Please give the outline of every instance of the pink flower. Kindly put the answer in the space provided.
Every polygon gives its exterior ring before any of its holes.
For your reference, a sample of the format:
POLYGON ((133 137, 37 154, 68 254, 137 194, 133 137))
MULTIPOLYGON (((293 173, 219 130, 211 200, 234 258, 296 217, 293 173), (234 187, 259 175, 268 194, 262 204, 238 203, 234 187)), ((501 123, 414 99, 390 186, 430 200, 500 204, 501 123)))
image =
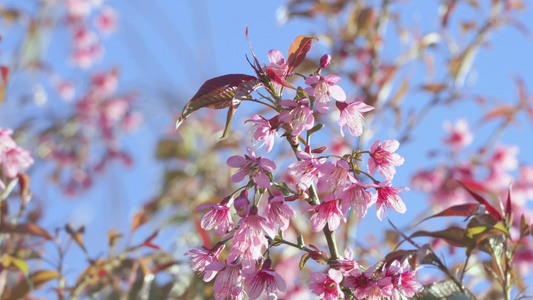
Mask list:
POLYGON ((311 273, 309 277, 311 281, 309 285, 310 290, 317 296, 324 294, 324 300, 336 300, 340 298, 344 299, 344 294, 341 290, 339 285, 343 278, 342 272, 334 269, 329 269, 328 274, 317 272, 311 273))
POLYGON ((234 224, 231 217, 230 208, 231 203, 233 199, 231 197, 227 197, 219 203, 214 203, 199 205, 196 210, 210 209, 202 218, 201 223, 201 227, 206 230, 210 230, 214 228, 217 235, 222 236, 234 228, 234 224))
POLYGON ((257 186, 261 188, 268 188, 270 185, 270 179, 267 174, 276 169, 276 165, 272 160, 265 158, 257 157, 251 148, 247 146, 248 155, 240 156, 232 156, 227 160, 227 164, 231 167, 240 169, 231 177, 231 182, 241 182, 247 174, 257 185, 257 186))
POLYGON ((409 264, 407 259, 400 265, 399 261, 396 260, 387 267, 384 266, 382 272, 383 279, 379 280, 377 284, 381 286, 383 292, 383 296, 390 297, 397 299, 407 297, 411 298, 417 293, 423 290, 423 287, 415 277, 418 269, 409 272, 409 264))
POLYGON ((312 86, 305 89, 308 95, 316 97, 315 105, 319 113, 326 113, 329 109, 330 96, 337 100, 342 102, 346 100, 346 94, 340 86, 334 84, 340 81, 342 79, 336 75, 331 74, 324 77, 314 75, 309 77, 305 80, 305 84, 312 86))
POLYGON ((268 52, 268 56, 270 63, 265 66, 265 69, 270 69, 274 71, 282 80, 286 79, 287 75, 287 68, 288 66, 286 61, 283 55, 280 51, 276 49, 273 49, 268 52))
POLYGON ((68 12, 69 17, 74 18, 83 18, 89 15, 91 10, 91 4, 89 0, 66 0, 67 14, 68 12))
POLYGON ((355 298, 359 300, 365 298, 369 300, 379 300, 382 296, 382 292, 376 281, 373 278, 373 274, 376 267, 371 267, 362 273, 357 269, 352 270, 346 278, 344 282, 344 286, 353 289, 353 294, 355 298))
POLYGON ((319 169, 320 173, 318 180, 317 186, 318 192, 324 192, 328 191, 332 189, 335 191, 338 189, 342 190, 346 185, 347 181, 352 177, 349 172, 350 167, 346 161, 342 160, 338 160, 336 164, 331 162, 327 162, 321 165, 319 169))
POLYGON ((369 207, 375 203, 377 199, 377 194, 373 194, 366 189, 371 188, 375 188, 377 185, 370 183, 361 183, 357 182, 353 183, 342 191, 335 193, 342 201, 342 210, 345 214, 351 207, 360 219, 365 216, 367 212, 369 207))
POLYGON ((103 7, 100 13, 95 19, 94 23, 96 28, 102 33, 108 35, 116 31, 117 29, 117 18, 115 10, 111 7, 110 6, 107 6, 103 7))
POLYGON ((441 186, 445 178, 446 174, 446 168, 435 168, 437 169, 426 171, 418 171, 411 179, 411 185, 415 188, 427 193, 435 191, 441 186))
POLYGON ((75 88, 72 82, 60 79, 59 79, 54 82, 54 84, 56 89, 58 93, 62 99, 68 102, 72 101, 75 95, 75 88))
POLYGON ((208 282, 212 280, 216 275, 217 271, 209 270, 205 270, 205 267, 209 265, 214 262, 217 262, 220 254, 223 250, 225 246, 223 243, 219 243, 212 248, 213 249, 208 249, 204 247, 200 248, 192 249, 185 253, 185 256, 191 257, 189 263, 192 270, 204 275, 203 278, 204 282, 208 282))
POLYGON ((307 152, 302 151, 298 151, 296 154, 299 159, 302 160, 292 163, 288 168, 288 175, 299 179, 297 187, 303 190, 308 189, 311 184, 312 184, 314 179, 318 177, 319 171, 319 167, 325 162, 325 158, 320 159, 316 159, 312 157, 312 155, 307 152))
POLYGON ((286 107, 293 108, 290 110, 285 110, 280 113, 278 117, 279 122, 290 125, 291 127, 291 135, 296 136, 300 135, 304 130, 308 130, 314 127, 314 117, 311 110, 308 107, 306 103, 307 99, 303 99, 298 103, 292 100, 284 100, 280 101, 280 104, 286 107))
POLYGON ((453 152, 458 152, 464 147, 468 146, 473 140, 473 136, 469 130, 468 124, 465 119, 461 119, 456 122, 455 127, 449 122, 444 122, 444 129, 448 132, 449 136, 443 142, 448 145, 452 148, 453 152))
POLYGON ((333 268, 340 271, 344 274, 346 275, 352 271, 352 270, 360 268, 360 266, 356 261, 352 259, 353 257, 353 251, 348 246, 345 250, 345 259, 344 257, 340 257, 332 264, 332 268, 333 268))
POLYGON ((330 231, 334 231, 340 224, 341 220, 344 220, 343 214, 341 210, 337 199, 334 194, 328 194, 322 203, 313 206, 310 210, 314 210, 314 213, 311 217, 311 227, 314 232, 318 232, 324 228, 327 222, 330 231))
POLYGON ((230 251, 228 258, 231 261, 241 257, 244 269, 255 268, 255 262, 263 257, 261 250, 268 247, 268 241, 265 235, 269 235, 273 239, 276 234, 270 223, 265 219, 257 215, 257 207, 253 205, 250 209, 248 216, 243 218, 239 221, 239 226, 234 235, 232 243, 233 247, 230 251))
POLYGON ((340 111, 340 117, 338 122, 340 126, 340 131, 342 136, 344 137, 344 128, 347 127, 351 135, 356 137, 361 136, 363 132, 363 128, 365 124, 365 120, 362 113, 370 111, 374 109, 374 107, 367 105, 361 101, 355 101, 351 103, 339 102, 337 100, 336 105, 340 111))
POLYGON ((14 178, 19 172, 19 168, 26 168, 30 166, 34 162, 31 157, 31 153, 19 147, 15 147, 8 150, 3 154, 3 159, 0 159, 0 161, 3 161, 3 171, 5 175, 9 178, 14 178))
POLYGON ((488 161, 488 164, 491 168, 502 171, 510 171, 514 170, 518 168, 518 162, 516 158, 517 153, 519 152, 519 148, 516 146, 509 146, 497 145, 493 155, 488 161))
POLYGON ((3 128, 0 127, 0 164, 3 160, 4 154, 7 150, 17 147, 15 142, 11 137, 11 136, 13 132, 11 129, 7 129, 3 128))
POLYGON ((103 97, 108 97, 114 94, 118 85, 118 81, 117 74, 116 70, 111 70, 108 72, 99 72, 93 75, 91 79, 92 79, 92 86, 97 94, 103 97))
POLYGON ((292 208, 285 202, 283 196, 276 196, 271 198, 268 205, 267 212, 267 218, 270 223, 274 225, 278 225, 283 232, 288 228, 290 222, 290 218, 296 216, 296 214, 292 208))
POLYGON ((376 203, 377 215, 380 220, 382 220, 385 208, 391 208, 399 213, 405 213, 406 209, 405 205, 402 200, 398 195, 402 190, 410 190, 405 187, 392 187, 392 181, 386 181, 384 182, 380 182, 376 188, 377 192, 377 199, 376 203))
POLYGON ((263 265, 261 269, 249 274, 245 275, 245 284, 248 288, 248 295, 250 299, 258 299, 264 289, 269 296, 274 295, 275 297, 277 291, 285 292, 286 288, 286 284, 281 276, 271 269, 271 260, 267 259, 263 265))
POLYGON ((380 174, 387 180, 392 180, 396 171, 394 166, 399 166, 403 164, 404 160, 401 156, 394 152, 399 148, 399 142, 395 140, 385 140, 381 145, 380 140, 376 140, 371 146, 369 151, 371 156, 368 160, 367 168, 370 174, 374 176, 376 169, 379 169, 380 174))
POLYGON ((271 119, 272 120, 267 120, 260 115, 254 114, 251 118, 245 121, 245 123, 252 122, 252 129, 254 138, 258 141, 263 141, 266 146, 266 151, 269 152, 271 151, 274 143, 274 139, 277 128, 276 124, 278 119, 277 116, 271 119))
POLYGON ((217 261, 212 263, 205 268, 205 270, 210 271, 215 271, 219 272, 216 278, 213 287, 214 292, 215 290, 215 299, 220 300, 230 299, 235 300, 243 300, 244 290, 242 280, 242 269, 240 264, 233 263, 229 263, 225 264, 217 261))

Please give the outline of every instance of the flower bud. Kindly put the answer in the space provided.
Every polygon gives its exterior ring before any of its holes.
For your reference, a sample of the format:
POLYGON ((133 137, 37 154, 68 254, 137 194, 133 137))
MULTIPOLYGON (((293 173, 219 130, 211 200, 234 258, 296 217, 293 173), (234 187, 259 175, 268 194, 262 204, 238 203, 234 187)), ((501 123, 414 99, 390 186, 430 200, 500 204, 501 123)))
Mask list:
POLYGON ((332 57, 328 54, 326 54, 322 56, 320 60, 320 67, 323 68, 327 68, 330 64, 332 57))
POLYGON ((248 194, 247 190, 245 190, 241 192, 239 196, 235 199, 234 204, 235 209, 240 217, 244 217, 248 215, 249 211, 249 205, 248 194))

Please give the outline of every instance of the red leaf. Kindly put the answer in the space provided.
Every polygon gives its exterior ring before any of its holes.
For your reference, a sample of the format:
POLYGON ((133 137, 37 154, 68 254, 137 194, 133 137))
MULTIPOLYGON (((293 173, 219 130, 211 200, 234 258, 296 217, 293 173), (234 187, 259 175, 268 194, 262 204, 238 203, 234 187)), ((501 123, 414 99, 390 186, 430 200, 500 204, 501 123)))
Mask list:
POLYGON ((460 181, 456 181, 459 183, 472 195, 475 200, 484 205, 487 211, 488 212, 495 217, 498 221, 502 220, 502 217, 500 213, 487 201, 481 196, 471 190, 464 184, 460 181))
POLYGON ((287 73, 289 74, 304 60, 307 53, 310 50, 313 39, 319 41, 315 36, 307 36, 301 35, 296 37, 294 41, 292 42, 288 52, 288 66, 287 73))
POLYGON ((467 217, 469 216, 478 208, 479 204, 471 203, 467 204, 458 205, 450 207, 439 213, 426 218, 419 222, 422 222, 431 218, 445 216, 463 216, 467 217))
POLYGON ((185 106, 179 119, 176 124, 177 129, 185 119, 192 113, 202 108, 221 109, 231 107, 223 137, 226 135, 235 108, 254 90, 260 86, 259 80, 253 76, 242 74, 229 74, 210 79, 205 82, 189 102, 185 106))
POLYGON ((269 78, 273 81, 285 87, 292 89, 296 89, 291 85, 286 82, 276 73, 271 69, 268 69, 267 72, 269 78))
POLYGON ((512 207, 511 192, 511 186, 510 184, 508 191, 507 201, 506 205, 506 209, 505 213, 506 215, 509 219, 510 222, 511 220, 512 207))

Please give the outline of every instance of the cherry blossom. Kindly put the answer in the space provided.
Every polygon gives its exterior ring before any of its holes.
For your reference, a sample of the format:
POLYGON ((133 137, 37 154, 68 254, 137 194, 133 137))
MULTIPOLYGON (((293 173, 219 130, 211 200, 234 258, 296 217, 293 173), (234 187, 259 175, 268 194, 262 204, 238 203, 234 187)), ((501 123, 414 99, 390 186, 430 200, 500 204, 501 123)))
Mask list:
POLYGON ((272 120, 267 120, 263 117, 257 114, 251 115, 251 119, 246 120, 245 123, 252 122, 252 129, 254 138, 258 141, 263 141, 264 144, 266 144, 266 151, 269 152, 271 151, 274 144, 275 134, 277 130, 278 117, 277 116, 271 119, 272 120))
POLYGON ((386 207, 387 208, 391 208, 399 213, 405 213, 406 209, 405 205, 402 200, 398 195, 402 190, 410 190, 405 187, 392 187, 392 181, 385 181, 379 183, 376 188, 377 194, 377 199, 376 203, 377 215, 381 221, 386 207))
POLYGON ((330 104, 330 96, 338 101, 342 102, 346 100, 346 95, 342 88, 334 84, 342 80, 339 76, 331 74, 324 77, 314 75, 310 76, 305 80, 305 84, 312 86, 305 89, 305 90, 309 96, 314 96, 316 100, 315 99, 315 103, 317 110, 321 113, 325 113, 329 110, 330 104))
POLYGON ((185 255, 191 257, 189 263, 192 270, 198 272, 203 275, 203 281, 207 282, 211 281, 217 273, 217 271, 209 270, 205 270, 205 267, 209 265, 214 262, 217 262, 220 254, 223 250, 225 246, 223 243, 219 243, 212 248, 213 249, 208 249, 204 247, 192 249, 186 252, 185 255))
POLYGON ((221 236, 225 234, 234 228, 234 224, 231 216, 230 209, 231 203, 233 199, 231 197, 227 197, 219 203, 212 203, 200 205, 195 209, 197 210, 210 209, 202 218, 201 223, 201 227, 206 230, 209 230, 214 228, 217 235, 221 236))
POLYGON ((319 170, 321 175, 318 179, 317 188, 319 192, 325 192, 329 190, 333 190, 335 191, 338 189, 342 190, 346 185, 351 176, 349 172, 349 166, 347 162, 343 160, 338 160, 336 163, 326 162, 320 166, 319 170))
POLYGON ((3 157, 0 161, 3 161, 3 171, 5 175, 9 178, 14 178, 18 174, 20 169, 29 167, 34 162, 31 157, 31 153, 19 147, 8 149, 3 155, 0 153, 3 157))
POLYGON ((290 125, 291 129, 291 135, 296 136, 300 135, 304 130, 308 130, 314 127, 314 117, 311 111, 307 105, 307 99, 305 98, 300 100, 300 102, 296 102, 292 100, 284 100, 280 101, 280 105, 291 108, 290 110, 285 110, 280 113, 278 117, 279 122, 290 125))
POLYGON ((255 153, 250 147, 246 147, 249 155, 244 155, 244 157, 236 155, 231 157, 227 160, 227 164, 231 167, 240 169, 231 177, 231 182, 241 182, 247 174, 257 185, 257 186, 261 188, 268 188, 270 185, 270 179, 267 174, 276 169, 276 165, 272 160, 265 158, 260 157, 256 157, 255 153))
POLYGON ((292 208, 285 202, 283 196, 273 196, 269 201, 267 211, 267 217, 268 221, 272 224, 278 225, 283 232, 289 227, 290 222, 290 218, 296 216, 296 214, 292 208))
POLYGON ((289 175, 299 179, 296 185, 299 188, 303 190, 308 189, 313 182, 313 180, 317 178, 319 173, 319 167, 325 162, 326 158, 316 159, 309 153, 302 151, 298 151, 296 154, 299 159, 302 160, 292 163, 288 168, 288 173, 289 175))
POLYGON ((311 273, 309 276, 310 281, 309 288, 314 294, 319 296, 323 294, 324 300, 336 300, 340 298, 344 300, 344 293, 341 291, 340 284, 343 278, 342 272, 334 269, 329 269, 327 275, 323 273, 317 272, 311 273))
POLYGON ((245 275, 245 284, 248 288, 248 295, 250 299, 257 299, 261 295, 263 291, 266 291, 267 295, 272 296, 276 296, 276 291, 286 292, 286 284, 282 277, 271 268, 272 263, 270 259, 267 259, 260 269, 256 271, 245 275))
POLYGON ((314 212, 310 219, 311 223, 311 227, 314 232, 318 232, 322 230, 327 223, 330 231, 334 231, 340 224, 341 220, 345 220, 342 212, 339 206, 338 200, 334 194, 328 194, 322 203, 313 206, 310 210, 313 210, 314 212))
POLYGON ((244 269, 249 269, 255 266, 255 261, 263 257, 262 252, 261 253, 262 247, 268 248, 268 241, 265 235, 269 235, 273 239, 276 234, 270 223, 264 218, 258 215, 256 206, 252 206, 248 215, 240 220, 232 242, 233 246, 227 259, 234 260, 241 257, 244 269))
POLYGON ((114 33, 117 29, 117 18, 115 10, 111 6, 106 6, 101 9, 100 13, 96 17, 94 22, 95 26, 98 30, 104 34, 108 35, 114 33))
POLYGON ((217 261, 206 266, 205 271, 214 271, 219 272, 216 278, 213 287, 214 292, 215 290, 215 299, 220 300, 227 299, 238 300, 242 300, 244 296, 244 289, 242 281, 243 280, 242 273, 242 269, 241 265, 234 262, 225 264, 217 261))
POLYGON ((448 122, 444 122, 444 128, 448 133, 448 137, 444 141, 445 144, 450 146, 453 152, 459 152, 463 148, 469 145, 473 141, 473 136, 469 129, 468 123, 465 119, 461 119, 456 122, 455 126, 448 122))
POLYGON ((266 69, 270 69, 273 70, 283 81, 288 76, 287 71, 288 65, 283 55, 280 51, 276 49, 273 49, 268 52, 268 56, 270 64, 265 65, 265 71, 266 69))
POLYGON ((377 168, 380 173, 384 178, 388 180, 392 180, 396 172, 395 167, 403 164, 404 160, 398 153, 394 153, 399 147, 399 142, 395 140, 385 140, 382 145, 379 139, 371 145, 370 150, 370 157, 368 160, 367 168, 370 174, 374 175, 377 168))
POLYGON ((322 56, 320 60, 320 68, 327 68, 330 64, 332 59, 331 55, 327 54, 326 54, 322 56))
POLYGON ((358 268, 352 270, 346 278, 344 282, 344 286, 353 289, 353 296, 359 300, 364 299, 373 300, 377 300, 381 299, 382 295, 382 291, 377 282, 372 278, 376 267, 372 267, 361 273, 358 268))
POLYGON ((337 107, 340 111, 339 123, 341 136, 344 137, 344 128, 347 127, 351 135, 356 137, 361 136, 363 132, 363 128, 365 124, 365 120, 362 113, 370 111, 375 108, 360 101, 356 101, 349 103, 341 102, 337 101, 336 104, 337 107))
POLYGON ((356 182, 351 184, 341 191, 335 194, 342 200, 342 210, 345 214, 351 207, 359 218, 363 218, 366 214, 370 206, 372 206, 377 200, 377 194, 372 194, 368 189, 377 187, 376 185, 371 183, 364 183, 356 182))

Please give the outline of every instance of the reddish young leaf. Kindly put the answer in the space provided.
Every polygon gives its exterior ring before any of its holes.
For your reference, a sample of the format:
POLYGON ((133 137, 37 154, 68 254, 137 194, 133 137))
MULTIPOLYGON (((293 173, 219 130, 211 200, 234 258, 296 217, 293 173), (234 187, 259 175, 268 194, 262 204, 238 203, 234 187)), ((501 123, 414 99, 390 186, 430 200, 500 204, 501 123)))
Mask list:
POLYGON ((304 60, 307 53, 310 50, 313 39, 319 41, 315 36, 307 36, 301 35, 296 37, 294 41, 290 45, 288 53, 288 66, 287 73, 289 74, 304 60))
POLYGON ((66 224, 65 227, 65 229, 67 232, 71 237, 80 247, 86 254, 88 253, 85 247, 82 239, 82 235, 84 232, 84 226, 81 226, 78 230, 74 230, 70 224, 66 224))
POLYGON ((243 74, 229 74, 210 79, 204 83, 190 101, 185 106, 179 119, 176 124, 176 128, 178 128, 188 115, 201 108, 223 109, 232 105, 233 99, 237 91, 238 85, 244 81, 255 79, 255 77, 243 74))
POLYGON ((512 209, 511 191, 511 185, 510 185, 508 190, 507 201, 505 209, 505 214, 509 221, 512 221, 512 215, 511 217, 512 209))
POLYGON ((1 299, 21 299, 28 294, 31 290, 35 290, 39 289, 47 282, 54 279, 62 277, 61 275, 55 271, 51 270, 43 270, 35 272, 29 276, 30 280, 21 280, 11 291, 9 295, 6 295, 7 297, 1 299))
POLYGON ((296 88, 289 84, 285 81, 277 74, 271 69, 268 69, 267 72, 269 78, 273 81, 285 87, 296 90, 296 88))
POLYGON ((481 196, 471 190, 464 184, 460 181, 456 181, 459 183, 472 195, 475 200, 484 205, 488 213, 489 213, 495 217, 498 221, 502 220, 502 216, 501 215, 492 205, 481 196))
POLYGON ((211 240, 206 230, 201 227, 201 222, 195 214, 192 214, 193 221, 195 226, 196 230, 202 239, 204 247, 211 248, 211 240))
POLYGON ((467 217, 472 215, 476 210, 478 208, 479 204, 473 203, 470 203, 466 204, 458 205, 450 207, 439 213, 426 218, 419 222, 421 222, 435 217, 448 216, 463 216, 467 217))

